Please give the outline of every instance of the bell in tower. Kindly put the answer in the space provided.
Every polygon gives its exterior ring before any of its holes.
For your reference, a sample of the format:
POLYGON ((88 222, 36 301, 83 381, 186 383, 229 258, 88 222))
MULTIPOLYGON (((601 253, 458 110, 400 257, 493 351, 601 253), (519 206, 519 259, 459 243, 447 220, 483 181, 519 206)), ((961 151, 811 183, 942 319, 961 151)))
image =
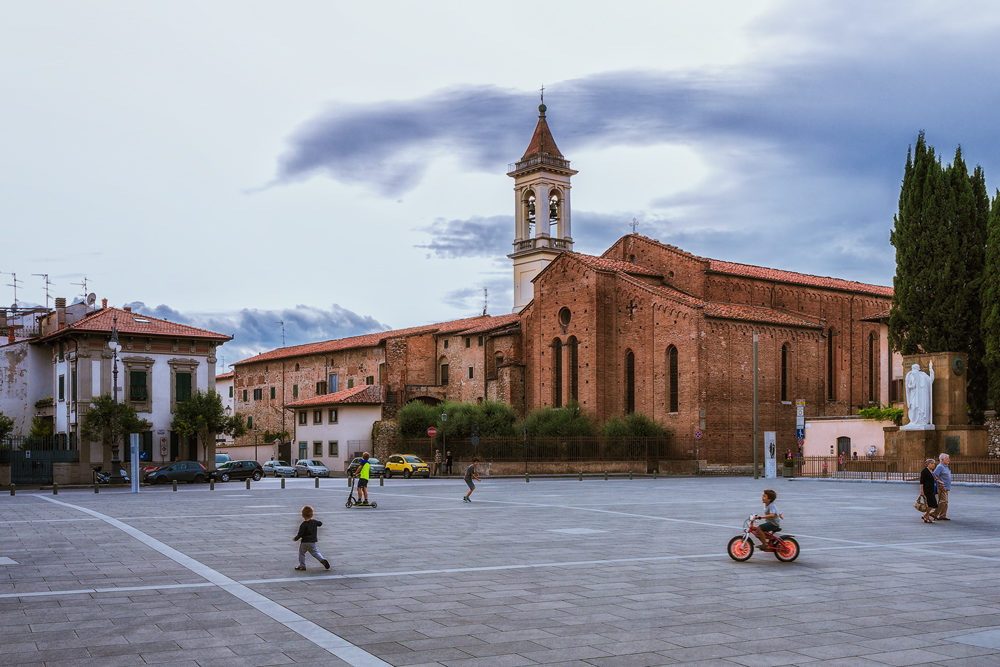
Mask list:
POLYGON ((533 294, 532 279, 563 250, 572 250, 573 244, 571 233, 570 204, 571 177, 577 173, 558 150, 546 121, 546 105, 540 104, 537 125, 526 152, 519 161, 510 165, 508 175, 515 180, 515 235, 512 254, 508 255, 513 261, 514 277, 514 312, 518 312, 531 301, 533 294), (543 208, 538 215, 539 201, 544 206, 548 202, 548 216, 543 208))

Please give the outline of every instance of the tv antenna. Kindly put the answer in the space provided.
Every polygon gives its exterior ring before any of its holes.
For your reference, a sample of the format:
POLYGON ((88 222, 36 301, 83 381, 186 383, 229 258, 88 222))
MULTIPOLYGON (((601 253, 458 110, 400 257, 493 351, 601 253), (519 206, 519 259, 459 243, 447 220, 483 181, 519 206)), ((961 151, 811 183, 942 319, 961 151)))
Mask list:
POLYGON ((12 276, 12 283, 6 285, 14 288, 14 302, 12 306, 14 309, 18 308, 17 289, 18 283, 23 283, 23 281, 17 280, 15 272, 3 272, 12 276))
POLYGON ((285 336, 284 325, 283 321, 279 321, 275 323, 277 323, 281 325, 282 337, 282 347, 285 347, 285 336))
POLYGON ((49 306, 50 294, 49 286, 53 284, 49 279, 49 274, 31 274, 34 276, 43 277, 45 281, 46 301, 46 310, 49 306))
POLYGON ((88 297, 87 283, 87 279, 85 276, 80 283, 70 283, 71 285, 83 287, 82 292, 79 296, 86 298, 88 297))
POLYGON ((487 315, 488 301, 488 289, 484 287, 484 304, 483 315, 485 316, 487 315))

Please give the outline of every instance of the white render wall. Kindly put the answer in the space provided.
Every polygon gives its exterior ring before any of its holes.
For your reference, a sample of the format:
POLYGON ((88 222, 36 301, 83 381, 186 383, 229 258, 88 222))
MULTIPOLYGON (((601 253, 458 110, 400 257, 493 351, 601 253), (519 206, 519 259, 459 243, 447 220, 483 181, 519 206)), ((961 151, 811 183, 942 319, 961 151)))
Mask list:
POLYGON ((322 408, 306 408, 308 424, 304 425, 298 424, 298 409, 295 413, 295 432, 292 447, 292 459, 299 459, 299 443, 307 442, 307 454, 305 458, 321 458, 331 471, 342 471, 353 456, 353 452, 348 449, 348 441, 370 441, 373 424, 382 419, 382 405, 341 404, 337 406, 323 406, 322 408), (313 441, 323 441, 324 455, 320 457, 313 457, 313 441), (323 410, 323 424, 313 425, 313 413, 315 409, 323 410), (328 456, 329 448, 329 441, 338 441, 338 454, 336 458, 328 456), (334 424, 328 424, 329 411, 331 407, 338 409, 338 421, 334 424))
POLYGON ((36 411, 34 406, 35 402, 52 396, 54 401, 57 397, 51 381, 51 357, 49 352, 41 350, 24 340, 0 347, 0 412, 14 420, 14 429, 11 435, 27 435, 31 427, 32 419, 36 411))

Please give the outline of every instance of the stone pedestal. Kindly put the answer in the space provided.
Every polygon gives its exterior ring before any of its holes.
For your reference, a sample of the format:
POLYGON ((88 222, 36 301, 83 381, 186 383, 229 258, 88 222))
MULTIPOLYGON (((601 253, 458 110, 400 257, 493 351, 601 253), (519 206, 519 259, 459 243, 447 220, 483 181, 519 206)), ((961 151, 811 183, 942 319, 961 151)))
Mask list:
POLYGON ((887 456, 896 456, 911 460, 937 457, 938 437, 937 431, 923 430, 901 430, 897 428, 884 428, 885 450, 887 456))
MULTIPOLYGON (((907 373, 913 364, 919 364, 921 370, 927 373, 932 359, 934 368, 934 380, 932 386, 932 423, 939 430, 954 426, 964 426, 968 424, 966 383, 967 379, 966 364, 966 355, 952 352, 940 352, 942 353, 905 355, 902 366, 907 373)), ((908 404, 904 413, 903 426, 909 423, 908 404)))

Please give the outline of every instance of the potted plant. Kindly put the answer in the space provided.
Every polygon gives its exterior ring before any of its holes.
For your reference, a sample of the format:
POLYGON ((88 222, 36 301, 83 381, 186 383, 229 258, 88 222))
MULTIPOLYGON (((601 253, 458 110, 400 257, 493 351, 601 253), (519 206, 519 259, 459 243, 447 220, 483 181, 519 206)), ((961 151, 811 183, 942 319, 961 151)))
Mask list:
POLYGON ((786 478, 790 478, 794 477, 794 459, 785 459, 783 462, 783 470, 782 475, 786 478))

